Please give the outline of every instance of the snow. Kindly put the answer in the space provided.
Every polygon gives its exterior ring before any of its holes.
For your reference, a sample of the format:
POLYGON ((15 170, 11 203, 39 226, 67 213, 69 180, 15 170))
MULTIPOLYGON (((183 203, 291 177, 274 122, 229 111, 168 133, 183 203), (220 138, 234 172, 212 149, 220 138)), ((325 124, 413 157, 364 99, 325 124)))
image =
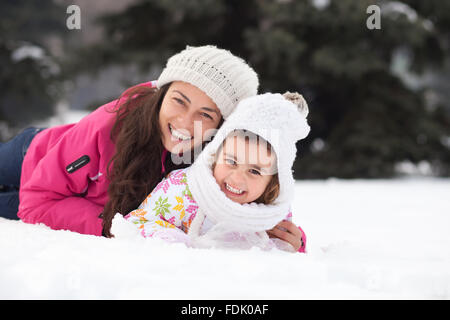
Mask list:
POLYGON ((55 114, 51 117, 42 121, 37 121, 32 124, 33 126, 38 127, 46 128, 61 125, 75 123, 80 121, 81 119, 89 114, 89 111, 83 110, 72 110, 66 100, 60 100, 56 105, 55 110, 55 114))
POLYGON ((32 225, 0 218, 0 299, 274 299, 450 299, 450 197, 450 179, 426 178, 405 178, 393 180, 345 180, 297 181, 296 186, 296 199, 293 205, 295 223, 301 225, 308 237, 308 254, 291 253, 280 251, 205 249, 188 248, 181 244, 168 244, 161 240, 136 237, 128 225, 114 221, 114 230, 118 236, 113 239, 83 235, 67 231, 54 231, 43 225, 32 225))
POLYGON ((330 3, 330 0, 311 0, 312 4, 316 9, 321 10, 322 10, 328 7, 330 3))
POLYGON ((14 50, 11 55, 11 59, 15 62, 19 62, 24 59, 29 58, 35 60, 41 60, 45 58, 44 50, 40 47, 33 45, 29 44, 25 44, 20 47, 14 50))

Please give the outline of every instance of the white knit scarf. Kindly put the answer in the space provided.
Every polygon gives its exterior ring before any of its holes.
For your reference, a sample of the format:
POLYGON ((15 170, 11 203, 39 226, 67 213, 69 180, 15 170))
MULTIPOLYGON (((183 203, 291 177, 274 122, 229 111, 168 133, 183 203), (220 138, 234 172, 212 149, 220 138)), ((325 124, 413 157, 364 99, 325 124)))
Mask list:
POLYGON ((192 166, 187 169, 186 173, 188 185, 193 197, 197 203, 201 211, 215 224, 219 223, 228 225, 234 231, 257 232, 267 230, 273 227, 283 219, 288 213, 289 207, 289 203, 283 202, 277 204, 269 205, 253 203, 245 204, 240 204, 229 199, 220 188, 213 175, 211 168, 202 161, 196 161, 192 166))

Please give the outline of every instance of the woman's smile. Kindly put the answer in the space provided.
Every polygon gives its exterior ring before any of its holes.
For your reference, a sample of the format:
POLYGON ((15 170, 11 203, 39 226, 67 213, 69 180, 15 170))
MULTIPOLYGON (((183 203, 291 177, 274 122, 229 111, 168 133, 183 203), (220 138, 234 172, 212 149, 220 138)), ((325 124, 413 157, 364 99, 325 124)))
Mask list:
POLYGON ((182 133, 185 132, 187 133, 188 131, 184 129, 178 130, 173 126, 169 123, 169 130, 171 134, 174 139, 174 141, 180 140, 181 141, 189 141, 192 139, 192 135, 187 135, 182 133))

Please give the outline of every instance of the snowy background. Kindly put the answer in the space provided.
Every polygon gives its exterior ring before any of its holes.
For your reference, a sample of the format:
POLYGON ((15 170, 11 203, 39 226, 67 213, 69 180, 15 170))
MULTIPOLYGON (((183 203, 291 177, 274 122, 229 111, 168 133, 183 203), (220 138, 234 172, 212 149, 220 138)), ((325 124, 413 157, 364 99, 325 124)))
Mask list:
MULTIPOLYGON (((119 236, 113 239, 83 235, 67 231, 54 231, 43 225, 32 225, 0 218, 0 299, 267 299, 450 299, 450 179, 441 179, 422 176, 391 180, 347 180, 297 181, 296 186, 296 199, 293 205, 295 223, 301 226, 307 235, 307 254, 291 253, 279 251, 208 249, 187 248, 182 244, 169 244, 156 239, 149 239, 127 236, 119 236)), ((62 105, 60 116, 52 120, 52 124, 75 121, 84 114, 67 113, 62 105)))
POLYGON ((28 225, 21 222, 0 219, 0 299, 405 299, 450 299, 450 201, 449 197, 450 179, 417 179, 365 181, 361 180, 349 181, 335 180, 298 182, 296 186, 296 200, 294 204, 294 222, 302 226, 308 237, 308 254, 302 254, 277 251, 209 249, 192 249, 180 244, 168 244, 159 240, 130 237, 119 237, 112 239, 83 235, 66 231, 54 231, 42 225, 28 225))

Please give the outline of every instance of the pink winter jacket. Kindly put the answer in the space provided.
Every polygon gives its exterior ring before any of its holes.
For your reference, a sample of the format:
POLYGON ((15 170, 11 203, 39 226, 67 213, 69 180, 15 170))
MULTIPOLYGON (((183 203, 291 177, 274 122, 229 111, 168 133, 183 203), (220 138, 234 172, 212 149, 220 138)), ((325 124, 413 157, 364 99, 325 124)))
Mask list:
MULTIPOLYGON (((29 147, 23 162, 19 197, 20 201, 18 216, 24 222, 33 224, 42 223, 56 230, 61 229, 69 230, 84 234, 102 236, 102 221, 99 217, 108 199, 107 190, 109 182, 107 178, 107 166, 115 151, 115 147, 110 137, 112 127, 115 120, 116 113, 111 112, 116 105, 117 99, 100 107, 77 123, 53 127, 45 130, 36 135, 29 147)), ((148 82, 140 85, 154 87, 156 82, 148 82)))

